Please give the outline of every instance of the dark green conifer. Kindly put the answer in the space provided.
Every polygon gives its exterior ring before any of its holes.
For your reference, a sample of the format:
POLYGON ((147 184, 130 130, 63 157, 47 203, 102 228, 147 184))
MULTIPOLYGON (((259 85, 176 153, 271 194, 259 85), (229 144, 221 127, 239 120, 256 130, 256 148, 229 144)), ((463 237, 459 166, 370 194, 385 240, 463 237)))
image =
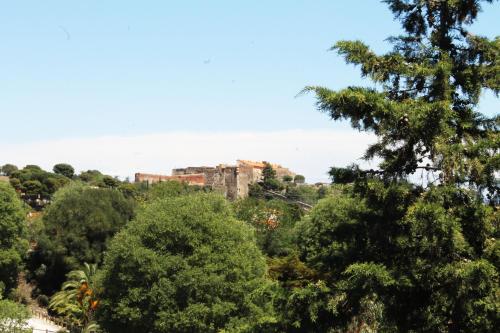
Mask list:
POLYGON ((500 161, 498 154, 500 139, 498 134, 499 116, 488 117, 477 110, 481 92, 487 88, 497 94, 500 88, 500 36, 492 40, 469 32, 468 28, 475 20, 484 2, 492 3, 492 0, 479 1, 461 0, 385 0, 396 17, 401 21, 405 34, 389 38, 394 46, 392 51, 382 55, 377 55, 361 41, 340 41, 332 47, 350 63, 361 66, 362 77, 367 77, 379 85, 380 89, 352 87, 337 91, 315 86, 305 89, 317 93, 317 104, 319 109, 329 114, 333 120, 348 119, 354 128, 375 133, 379 141, 369 147, 364 157, 368 159, 375 157, 383 159, 380 166, 385 176, 399 178, 413 173, 419 168, 438 172, 444 184, 465 184, 477 189, 487 188, 492 196, 498 196, 498 186, 495 180, 495 173, 499 168, 500 161))

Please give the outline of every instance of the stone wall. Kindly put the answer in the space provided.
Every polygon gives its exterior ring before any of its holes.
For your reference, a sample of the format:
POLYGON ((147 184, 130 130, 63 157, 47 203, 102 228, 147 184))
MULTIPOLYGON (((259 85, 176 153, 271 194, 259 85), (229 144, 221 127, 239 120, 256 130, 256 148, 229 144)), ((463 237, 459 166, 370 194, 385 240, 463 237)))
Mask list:
POLYGON ((248 197, 249 193, 249 185, 256 182, 257 180, 255 175, 255 171, 251 166, 245 165, 238 165, 238 175, 237 190, 238 196, 239 198, 243 198, 248 197))
POLYGON ((225 191, 225 196, 230 200, 234 200, 238 199, 239 195, 238 194, 238 170, 237 166, 226 166, 223 168, 224 172, 224 180, 226 192, 225 191))
POLYGON ((146 182, 150 184, 166 181, 177 181, 186 182, 192 185, 205 186, 207 183, 204 174, 175 175, 171 176, 151 174, 137 173, 135 175, 135 182, 146 182))
MULTIPOLYGON (((208 166, 179 168, 173 169, 171 176, 137 173, 135 179, 136 182, 143 182, 154 183, 164 181, 173 180, 184 181, 192 185, 209 186, 214 190, 221 193, 230 200, 235 200, 238 198, 246 198, 249 194, 249 185, 260 181, 262 177, 262 171, 265 166, 265 162, 257 162, 245 160, 238 160, 236 165, 229 165, 221 164, 214 167, 206 167, 208 166)), ((286 174, 294 178, 295 174, 288 169, 276 164, 271 164, 276 173, 278 179, 282 179, 286 174)))

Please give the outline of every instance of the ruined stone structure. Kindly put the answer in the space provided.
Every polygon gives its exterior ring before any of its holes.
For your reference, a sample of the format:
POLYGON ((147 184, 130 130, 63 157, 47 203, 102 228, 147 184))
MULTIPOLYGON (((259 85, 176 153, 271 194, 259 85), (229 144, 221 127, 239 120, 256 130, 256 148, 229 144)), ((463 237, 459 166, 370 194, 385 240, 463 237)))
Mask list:
POLYGON ((165 181, 176 180, 174 181, 186 182, 192 185, 204 186, 206 183, 206 177, 202 174, 177 175, 171 176, 159 175, 153 174, 135 173, 135 182, 146 182, 150 184, 165 181))
MULTIPOLYGON (((222 193, 230 200, 247 197, 249 190, 249 185, 258 181, 262 178, 262 171, 265 166, 265 162, 258 162, 243 160, 238 160, 236 165, 229 165, 221 164, 214 167, 209 167, 205 166, 199 167, 190 167, 173 169, 171 176, 135 173, 135 182, 144 182, 153 183, 172 180, 181 181, 185 181, 191 185, 208 186, 214 190, 222 193)), ((271 164, 276 173, 278 179, 282 179, 286 175, 294 177, 294 173, 278 164, 271 164)))

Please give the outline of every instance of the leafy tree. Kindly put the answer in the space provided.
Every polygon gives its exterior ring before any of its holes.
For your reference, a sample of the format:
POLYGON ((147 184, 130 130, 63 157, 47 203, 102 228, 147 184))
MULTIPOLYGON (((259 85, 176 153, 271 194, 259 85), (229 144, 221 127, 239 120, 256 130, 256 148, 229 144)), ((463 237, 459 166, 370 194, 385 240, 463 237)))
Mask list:
POLYGON ((97 313, 101 327, 110 332, 266 332, 267 323, 274 321, 272 309, 267 306, 267 288, 264 276, 266 271, 264 258, 256 246, 250 228, 233 217, 228 203, 220 196, 213 194, 198 193, 182 196, 166 197, 149 202, 138 214, 135 220, 114 238, 108 251, 103 268, 102 285, 102 304, 97 313))
POLYGON ((271 257, 278 256, 285 256, 291 254, 295 249, 293 230, 296 222, 300 220, 303 214, 300 208, 294 204, 288 203, 281 200, 267 200, 250 197, 238 201, 234 203, 234 208, 237 219, 244 221, 256 230, 257 243, 260 249, 267 255, 271 257))
POLYGON ((61 163, 54 165, 53 169, 54 173, 59 174, 71 179, 74 177, 74 172, 75 172, 74 168, 70 165, 65 163, 61 163))
POLYGON ((84 263, 83 269, 69 272, 67 276, 67 280, 62 286, 61 290, 52 296, 49 304, 49 308, 58 314, 67 318, 75 325, 82 328, 82 330, 90 330, 90 328, 97 329, 97 325, 93 320, 95 311, 99 305, 99 300, 97 297, 96 277, 97 265, 84 263))
POLYGON ((104 176, 102 180, 105 186, 109 188, 117 188, 120 184, 121 183, 120 180, 110 176, 104 176))
POLYGON ((22 170, 13 171, 10 175, 10 181, 13 187, 21 193, 24 200, 34 208, 37 209, 41 209, 44 204, 44 200, 48 201, 56 191, 70 182, 70 179, 62 175, 57 174, 44 171, 39 166, 33 165, 26 165, 22 170))
POLYGON ((294 183, 298 184, 302 184, 305 183, 305 177, 302 175, 296 175, 294 178, 294 183))
POLYGON ((254 198, 265 198, 266 196, 265 192, 262 186, 258 183, 252 183, 254 184, 249 184, 249 197, 254 198))
POLYGON ((36 180, 28 180, 24 182, 23 182, 21 186, 21 188, 23 192, 27 197, 32 199, 36 199, 40 197, 44 190, 44 186, 40 181, 36 180))
POLYGON ((132 218, 134 211, 133 201, 127 200, 118 190, 90 188, 78 183, 66 187, 57 192, 52 203, 48 208, 43 216, 44 230, 36 239, 37 247, 35 251, 31 253, 30 262, 30 270, 39 287, 43 293, 49 294, 58 289, 63 282, 67 273, 80 267, 86 262, 100 263, 110 238, 118 231, 132 218))
POLYGON ((21 183, 19 179, 15 178, 11 178, 10 180, 9 178, 9 182, 13 188, 17 191, 20 191, 21 189, 21 183))
POLYGON ((26 220, 25 222, 26 211, 23 206, 22 202, 18 199, 17 195, 10 185, 6 183, 0 183, 0 289, 8 292, 16 285, 17 277, 22 265, 22 259, 27 249, 28 245, 26 238, 26 220))
POLYGON ((13 172, 18 170, 18 167, 12 164, 6 164, 1 167, 0 166, 0 171, 3 175, 8 176, 10 176, 13 172))
POLYGON ((29 164, 24 167, 24 169, 28 170, 37 171, 43 171, 41 167, 37 165, 35 165, 29 164))
POLYGON ((202 190, 202 188, 198 186, 194 186, 190 185, 186 182, 172 181, 167 181, 163 182, 160 182, 152 185, 150 189, 147 194, 148 200, 153 200, 161 198, 172 197, 184 195, 197 192, 202 190))
POLYGON ((345 168, 332 167, 329 172, 330 177, 333 183, 338 184, 345 184, 352 183, 361 176, 367 173, 360 169, 358 165, 353 164, 345 168))
POLYGON ((497 309, 499 288, 498 257, 493 254, 498 246, 496 239, 498 232, 493 209, 485 205, 470 192, 452 187, 434 187, 426 191, 404 183, 387 185, 377 179, 358 184, 351 193, 334 199, 324 199, 314 208, 310 216, 297 226, 301 259, 319 275, 303 289, 291 291, 286 307, 291 321, 296 320, 302 332, 325 331, 332 328, 345 329, 359 318, 368 315, 362 305, 371 305, 382 312, 375 323, 381 331, 400 332, 440 331, 453 332, 491 332, 498 323, 497 309), (304 308, 299 304, 308 304, 308 316, 303 316, 304 308))
POLYGON ((283 182, 288 183, 293 181, 293 177, 292 177, 289 175, 284 175, 282 178, 283 182))
POLYGON ((100 187, 105 188, 118 188, 122 183, 117 177, 113 177, 109 175, 102 174, 99 170, 88 170, 86 171, 82 171, 77 178, 82 181, 92 186, 100 187))
POLYGON ((315 186, 305 185, 299 186, 287 186, 285 193, 286 197, 293 201, 299 201, 313 205, 319 200, 319 194, 318 190, 315 186))
POLYGON ((135 201, 140 201, 144 200, 145 192, 146 192, 141 183, 130 183, 124 182, 118 186, 118 190, 127 198, 137 200, 135 201))
POLYGON ((104 176, 100 171, 96 170, 88 170, 86 171, 82 171, 79 176, 78 176, 80 180, 91 185, 95 186, 104 187, 104 185, 103 180, 104 176))

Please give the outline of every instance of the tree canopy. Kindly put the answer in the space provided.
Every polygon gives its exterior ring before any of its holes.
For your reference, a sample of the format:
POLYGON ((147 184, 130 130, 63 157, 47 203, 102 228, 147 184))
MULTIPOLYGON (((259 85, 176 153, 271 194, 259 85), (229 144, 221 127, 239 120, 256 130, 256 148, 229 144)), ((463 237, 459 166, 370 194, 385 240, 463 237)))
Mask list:
POLYGON ((257 244, 262 251, 268 256, 272 257, 277 256, 285 256, 294 252, 295 248, 293 233, 293 228, 296 222, 300 220, 303 215, 301 208, 292 203, 288 203, 281 200, 267 200, 256 198, 245 198, 234 203, 234 208, 237 219, 244 221, 255 229, 257 244))
POLYGON ((371 303, 380 313, 376 323, 381 331, 402 332, 414 331, 489 332, 498 324, 498 245, 495 239, 498 235, 497 215, 492 208, 483 204, 473 193, 453 187, 435 187, 427 191, 409 184, 401 183, 388 186, 377 180, 372 180, 335 199, 324 199, 315 207, 308 218, 299 224, 297 230, 301 259, 317 273, 317 280, 298 292, 293 292, 289 306, 294 307, 299 295, 307 299, 309 316, 303 316, 303 308, 296 315, 304 331, 319 331, 335 328, 346 329, 354 320, 370 316, 370 309, 363 308, 363 304, 371 303))
POLYGON ((10 176, 13 172, 18 170, 18 167, 12 164, 6 164, 0 167, 0 173, 1 173, 6 176, 10 176))
POLYGON ((14 171, 10 173, 10 180, 11 184, 17 191, 21 193, 23 198, 28 204, 34 208, 41 209, 57 190, 63 187, 69 183, 70 179, 63 175, 49 172, 42 170, 39 166, 33 165, 26 165, 23 169, 14 171))
POLYGON ((165 197, 148 203, 131 223, 113 239, 105 260, 102 279, 102 304, 98 312, 100 324, 109 332, 217 332, 222 331, 257 332, 272 318, 272 309, 261 308, 266 304, 265 260, 256 246, 251 229, 242 222, 235 219, 226 200, 215 194, 198 193, 183 196, 165 197))
POLYGON ((134 203, 126 198, 117 190, 96 188, 92 188, 76 183, 62 189, 55 194, 53 202, 47 209, 43 218, 44 230, 36 239, 37 248, 31 255, 30 263, 33 276, 37 281, 42 292, 49 294, 59 288, 68 272, 80 268, 85 262, 100 263, 108 243, 112 236, 126 224, 132 217, 134 213, 134 203))
POLYGON ((75 170, 74 169, 71 165, 64 163, 60 163, 55 165, 54 165, 53 169, 54 173, 63 175, 64 176, 71 179, 72 178, 73 178, 75 170))
POLYGON ((27 250, 28 244, 26 238, 26 210, 15 192, 9 184, 0 182, 0 291, 10 291, 16 284, 18 273, 20 270, 23 258, 27 250))

